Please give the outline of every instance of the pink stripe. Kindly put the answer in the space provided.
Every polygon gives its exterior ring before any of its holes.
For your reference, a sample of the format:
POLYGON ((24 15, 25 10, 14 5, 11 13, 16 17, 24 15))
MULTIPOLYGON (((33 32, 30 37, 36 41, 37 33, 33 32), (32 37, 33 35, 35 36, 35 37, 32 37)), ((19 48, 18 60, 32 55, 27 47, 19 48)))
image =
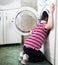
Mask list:
POLYGON ((28 43, 24 43, 35 48, 39 47, 37 46, 36 46, 32 43, 33 44, 28 43))
POLYGON ((43 43, 44 41, 43 39, 42 41, 43 37, 41 40, 40 36, 42 35, 38 35, 31 37, 34 38, 32 37, 40 39, 43 43))
POLYGON ((43 42, 41 43, 39 39, 37 40, 33 38, 29 38, 29 40, 34 41, 36 44, 41 46, 43 42))
POLYGON ((35 46, 31 44, 27 43, 26 43, 23 45, 30 47, 34 49, 36 48, 39 49, 40 47, 39 46, 35 46))

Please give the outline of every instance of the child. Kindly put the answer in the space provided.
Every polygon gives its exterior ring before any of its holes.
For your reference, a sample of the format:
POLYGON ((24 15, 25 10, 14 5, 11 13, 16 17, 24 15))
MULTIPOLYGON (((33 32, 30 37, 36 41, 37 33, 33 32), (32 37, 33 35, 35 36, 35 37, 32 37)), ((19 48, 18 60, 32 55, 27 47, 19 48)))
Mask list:
POLYGON ((20 60, 21 62, 21 63, 25 65, 26 63, 26 61, 37 62, 43 62, 45 60, 45 56, 43 54, 40 50, 40 49, 44 43, 44 42, 47 38, 50 32, 50 31, 53 27, 54 20, 53 15, 55 9, 55 5, 53 4, 51 4, 50 8, 49 17, 48 14, 45 10, 42 14, 41 21, 41 22, 35 25, 35 26, 32 30, 28 38, 25 40, 23 50, 20 54, 19 62, 20 60))

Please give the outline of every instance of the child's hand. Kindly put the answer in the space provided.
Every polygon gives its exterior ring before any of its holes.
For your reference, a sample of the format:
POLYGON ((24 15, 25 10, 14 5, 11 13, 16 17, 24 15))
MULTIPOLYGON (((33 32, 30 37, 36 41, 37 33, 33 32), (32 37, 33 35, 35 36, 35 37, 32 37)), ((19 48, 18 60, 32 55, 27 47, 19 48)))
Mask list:
POLYGON ((29 35, 33 34, 32 33, 32 31, 30 31, 29 35))
POLYGON ((50 6, 50 12, 52 12, 53 13, 55 9, 55 5, 52 3, 50 6))

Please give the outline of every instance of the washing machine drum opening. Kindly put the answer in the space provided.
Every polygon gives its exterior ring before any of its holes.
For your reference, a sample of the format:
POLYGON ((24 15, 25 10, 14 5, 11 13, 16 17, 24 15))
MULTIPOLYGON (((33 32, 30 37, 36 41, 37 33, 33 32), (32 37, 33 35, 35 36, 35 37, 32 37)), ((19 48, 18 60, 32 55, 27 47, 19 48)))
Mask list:
POLYGON ((22 35, 26 35, 24 34, 29 33, 32 28, 37 22, 36 21, 37 19, 36 14, 35 16, 32 12, 25 10, 26 11, 22 11, 17 14, 15 24, 17 29, 22 33, 25 33, 22 35))

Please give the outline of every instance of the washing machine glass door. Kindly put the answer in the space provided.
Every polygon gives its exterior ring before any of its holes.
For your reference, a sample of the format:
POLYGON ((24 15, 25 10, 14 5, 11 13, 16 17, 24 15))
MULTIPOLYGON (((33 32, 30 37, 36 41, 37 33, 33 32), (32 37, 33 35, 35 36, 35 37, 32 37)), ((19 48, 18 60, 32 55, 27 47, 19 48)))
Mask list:
POLYGON ((23 35, 28 35, 33 26, 37 23, 38 19, 38 15, 35 9, 28 7, 22 7, 17 15, 15 19, 15 25, 18 31, 19 32, 23 35))

